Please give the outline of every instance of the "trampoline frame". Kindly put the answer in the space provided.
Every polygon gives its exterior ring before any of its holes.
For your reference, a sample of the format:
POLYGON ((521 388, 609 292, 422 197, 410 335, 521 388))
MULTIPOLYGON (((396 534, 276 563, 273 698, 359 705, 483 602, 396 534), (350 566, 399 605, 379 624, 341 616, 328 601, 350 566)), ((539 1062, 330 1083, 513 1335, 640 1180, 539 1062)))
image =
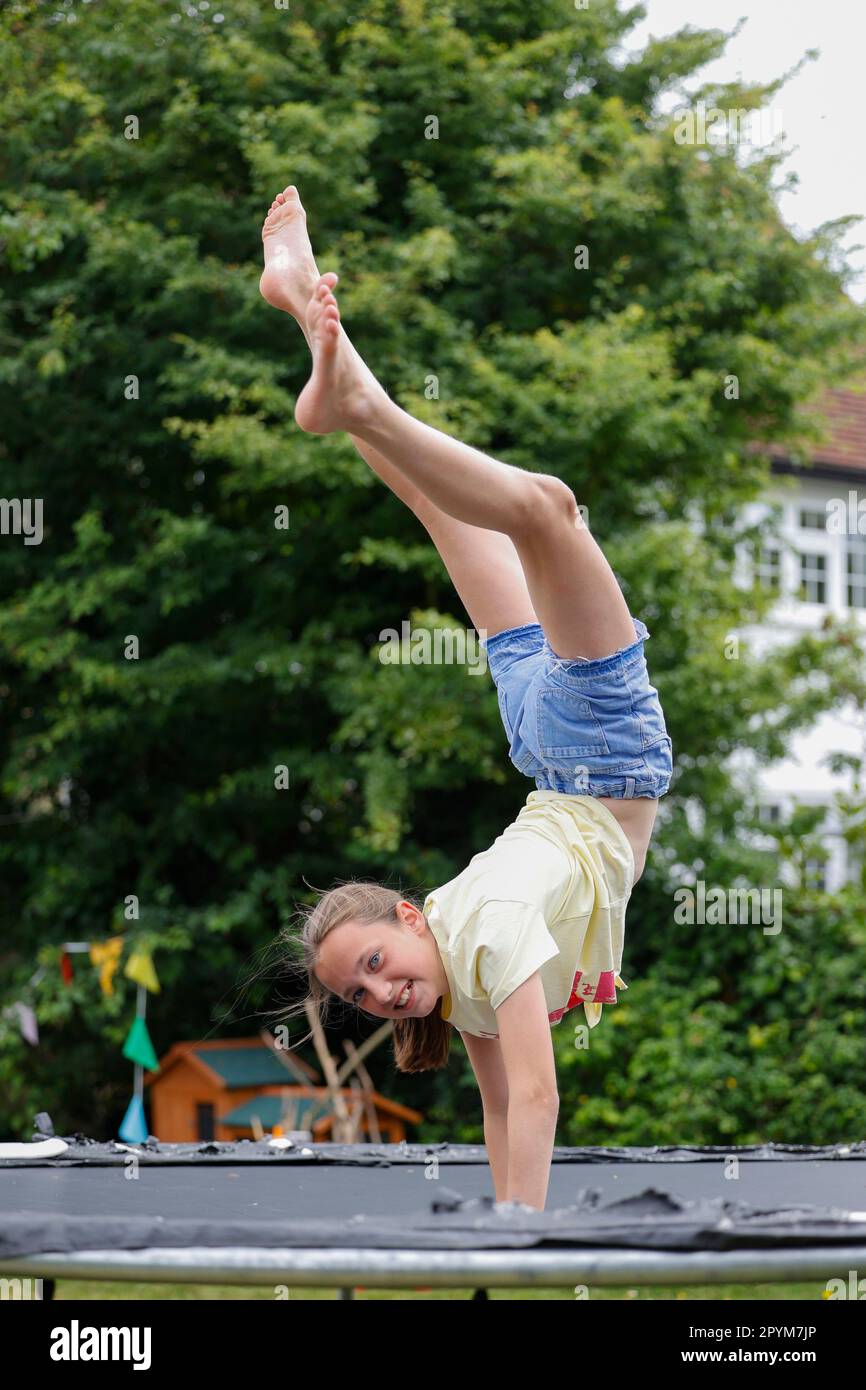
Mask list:
POLYGON ((754 1248, 731 1251, 598 1250, 455 1251, 336 1248, 259 1249, 247 1247, 155 1248, 38 1253, 0 1260, 0 1276, 185 1283, 333 1287, 348 1290, 357 1285, 380 1288, 438 1287, 533 1287, 667 1285, 699 1285, 841 1279, 866 1266, 866 1245, 775 1249, 754 1248))

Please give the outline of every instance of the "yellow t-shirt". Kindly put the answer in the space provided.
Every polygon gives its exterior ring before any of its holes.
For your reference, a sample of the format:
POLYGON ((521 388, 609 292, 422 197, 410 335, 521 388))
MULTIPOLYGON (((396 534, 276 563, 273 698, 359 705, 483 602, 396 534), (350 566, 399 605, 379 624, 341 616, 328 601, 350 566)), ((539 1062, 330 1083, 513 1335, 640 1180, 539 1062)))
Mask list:
POLYGON ((441 1006, 442 1017, 459 1030, 483 1037, 499 1037, 495 1011, 533 972, 540 970, 550 1021, 555 1024, 569 1008, 583 1002, 589 1026, 598 1024, 604 1002, 616 1002, 616 987, 627 988, 618 973, 622 962, 625 910, 633 885, 634 857, 630 842, 616 818, 594 797, 539 790, 531 792, 515 821, 500 834, 489 849, 475 855, 459 875, 427 896, 423 911, 438 946, 450 989, 441 1006))

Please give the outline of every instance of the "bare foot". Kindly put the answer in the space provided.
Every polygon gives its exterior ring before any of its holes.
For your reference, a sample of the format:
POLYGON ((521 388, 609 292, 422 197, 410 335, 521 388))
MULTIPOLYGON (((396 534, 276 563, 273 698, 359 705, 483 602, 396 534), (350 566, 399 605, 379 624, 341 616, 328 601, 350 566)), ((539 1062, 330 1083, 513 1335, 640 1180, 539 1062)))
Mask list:
POLYGON ((306 228, 306 214, 296 188, 290 185, 274 199, 262 229, 265 268, 260 279, 260 292, 267 301, 275 307, 293 315, 304 329, 306 309, 320 277, 306 228))
POLYGON ((320 277, 306 310, 306 325, 313 357, 313 372, 296 403, 295 418, 299 426, 307 432, 325 434, 339 430, 352 431, 370 421, 378 399, 387 400, 386 394, 350 343, 341 326, 339 309, 333 290, 338 277, 330 272, 320 277))

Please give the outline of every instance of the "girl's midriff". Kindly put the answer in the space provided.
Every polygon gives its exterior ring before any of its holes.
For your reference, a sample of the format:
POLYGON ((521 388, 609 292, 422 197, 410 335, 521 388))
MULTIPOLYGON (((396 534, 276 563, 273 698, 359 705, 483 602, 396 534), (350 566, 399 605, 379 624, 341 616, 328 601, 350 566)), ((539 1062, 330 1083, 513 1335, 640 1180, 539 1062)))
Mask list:
POLYGON ((598 799, 615 817, 620 824, 632 847, 635 860, 635 883, 639 879, 644 869, 647 851, 651 837, 658 807, 658 800, 651 798, 615 798, 599 797, 598 799))

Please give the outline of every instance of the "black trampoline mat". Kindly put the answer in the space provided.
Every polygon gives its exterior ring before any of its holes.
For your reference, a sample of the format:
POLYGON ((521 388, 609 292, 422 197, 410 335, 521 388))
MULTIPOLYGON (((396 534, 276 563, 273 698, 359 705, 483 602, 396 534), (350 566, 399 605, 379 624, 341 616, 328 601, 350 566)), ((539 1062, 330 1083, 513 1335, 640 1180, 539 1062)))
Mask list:
MULTIPOLYGON (((122 1167, 56 1165, 0 1170, 0 1218, 24 1210, 67 1216, 150 1216, 172 1221, 282 1221, 350 1219, 362 1213, 374 1217, 411 1216, 441 1197, 468 1199, 495 1195, 488 1163, 438 1163, 438 1177, 425 1177, 425 1163, 397 1163, 389 1166, 350 1164, 210 1164, 204 1159, 199 1164, 139 1166, 137 1179, 126 1178, 122 1167)), ((707 1162, 668 1162, 553 1163, 546 1209, 572 1206, 588 1188, 598 1192, 604 1202, 636 1196, 650 1187, 687 1200, 714 1198, 740 1201, 771 1211, 785 1205, 829 1206, 866 1212, 866 1162, 854 1160, 744 1161, 738 1164, 738 1178, 726 1178, 725 1161, 721 1159, 707 1162)))
POLYGON ((866 1246, 866 1145, 651 1149, 556 1149, 545 1211, 496 1204, 485 1148, 471 1145, 307 1145, 282 1152, 260 1143, 197 1145, 149 1144, 138 1149, 135 1165, 126 1147, 81 1140, 55 1159, 0 1159, 0 1259, 37 1252, 212 1247, 255 1249, 296 1247, 445 1250, 605 1247, 708 1251, 760 1246, 866 1246))

